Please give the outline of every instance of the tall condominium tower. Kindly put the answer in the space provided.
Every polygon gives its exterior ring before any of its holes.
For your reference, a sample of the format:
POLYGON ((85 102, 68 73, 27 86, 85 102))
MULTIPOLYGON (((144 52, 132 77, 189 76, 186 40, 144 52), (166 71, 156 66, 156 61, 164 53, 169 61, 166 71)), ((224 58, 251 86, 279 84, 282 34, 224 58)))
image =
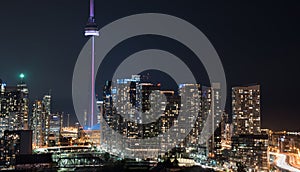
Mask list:
POLYGON ((183 84, 179 85, 178 94, 177 96, 174 91, 167 90, 161 91, 160 84, 156 85, 148 82, 142 82, 139 75, 133 75, 131 79, 118 79, 117 82, 106 82, 103 92, 103 112, 102 139, 102 145, 110 151, 116 150, 126 155, 147 158, 159 155, 165 155, 165 153, 177 145, 184 146, 192 144, 197 144, 195 141, 200 133, 194 128, 192 133, 189 135, 190 131, 195 125, 195 118, 200 114, 200 99, 201 95, 199 84, 183 84), (114 137, 116 132, 124 136, 126 141, 118 140, 121 137, 114 137), (186 135, 190 138, 184 143, 186 135))
POLYGON ((268 151, 268 135, 261 133, 260 110, 260 85, 253 85, 249 86, 232 87, 232 102, 233 124, 233 136, 231 137, 232 145, 232 153, 231 160, 234 162, 238 162, 243 164, 247 167, 247 171, 260 172, 268 171, 268 162, 269 162, 267 153, 268 151))
POLYGON ((51 108, 51 96, 49 95, 44 95, 43 99, 41 100, 35 100, 34 104, 33 102, 32 111, 31 123, 30 127, 32 131, 33 129, 33 143, 34 147, 39 147, 50 144, 49 143, 50 126, 51 108))
POLYGON ((61 129, 63 125, 63 113, 55 113, 50 115, 49 124, 49 136, 48 141, 49 141, 48 145, 51 146, 57 146, 59 143, 59 138, 61 133, 61 129))
POLYGON ((28 89, 26 84, 22 81, 16 86, 7 86, 4 82, 3 84, 1 80, 0 85, 0 137, 3 136, 5 130, 21 130, 28 129, 28 113, 29 109, 28 107, 29 103, 28 94, 28 89))
POLYGON ((152 104, 152 107, 156 105, 158 101, 157 99, 160 94, 158 87, 152 84, 148 83, 140 83, 140 76, 135 75, 130 79, 118 79, 116 83, 107 81, 103 91, 103 119, 105 124, 101 125, 102 127, 102 143, 108 146, 108 150, 115 150, 120 151, 125 149, 126 147, 128 151, 133 151, 138 149, 138 145, 139 140, 146 137, 150 137, 158 134, 158 125, 151 123, 148 125, 142 125, 142 123, 147 123, 150 119, 146 119, 152 115, 146 115, 151 113, 153 109, 149 109, 152 104), (128 138, 132 139, 136 139, 136 141, 124 142, 122 140, 118 140, 112 132, 112 130, 128 138), (153 92, 151 100, 149 97, 151 92, 153 92))
POLYGON ((245 134, 260 134, 261 123, 260 118, 260 86, 258 85, 254 85, 250 86, 246 86, 234 87, 232 89, 232 103, 233 125, 233 133, 234 135, 245 134))
MULTIPOLYGON (((211 87, 202 86, 201 107, 201 113, 202 123, 201 130, 205 128, 204 124, 208 126, 207 131, 203 131, 204 135, 208 134, 205 132, 212 133, 213 133, 221 121, 215 119, 222 119, 220 118, 223 112, 221 108, 221 99, 220 95, 221 95, 220 91, 221 91, 220 83, 212 83, 211 87)), ((201 142, 205 140, 199 140, 201 142)))
POLYGON ((44 138, 45 136, 44 140, 44 144, 47 145, 49 144, 49 139, 50 125, 51 109, 51 95, 49 91, 49 94, 44 95, 42 102, 42 103, 44 106, 45 113, 44 118, 45 118, 44 123, 44 138))
POLYGON ((34 148, 42 147, 44 144, 45 139, 44 134, 44 125, 45 117, 44 119, 45 113, 45 107, 42 102, 41 100, 36 100, 33 104, 32 110, 31 127, 32 131, 33 131, 32 135, 33 145, 34 148))
POLYGON ((197 131, 196 140, 199 145, 201 145, 201 151, 203 155, 207 156, 215 154, 217 148, 219 144, 216 140, 218 139, 214 139, 220 136, 214 134, 219 132, 215 131, 218 127, 221 121, 219 120, 221 116, 223 113, 221 106, 221 99, 220 94, 221 96, 221 90, 220 83, 212 83, 210 87, 204 86, 202 86, 201 93, 201 100, 200 115, 198 116, 194 130, 197 131))
MULTIPOLYGON (((201 103, 199 100, 199 104, 194 104, 193 97, 192 97, 186 101, 182 103, 181 106, 190 106, 187 108, 190 112, 190 114, 197 114, 197 116, 195 120, 195 123, 189 123, 194 126, 192 126, 192 130, 190 131, 183 131, 185 132, 189 132, 189 133, 185 139, 184 142, 182 142, 181 146, 188 147, 196 146, 196 145, 198 142, 199 136, 201 132, 202 121, 201 116, 201 103)), ((201 95, 200 84, 180 84, 179 87, 179 94, 182 95, 186 94, 189 92, 196 92, 195 98, 200 100, 201 99, 201 95)), ((187 126, 179 126, 179 128, 183 128, 183 129, 187 126)), ((186 117, 188 121, 188 119, 190 118, 186 117)))

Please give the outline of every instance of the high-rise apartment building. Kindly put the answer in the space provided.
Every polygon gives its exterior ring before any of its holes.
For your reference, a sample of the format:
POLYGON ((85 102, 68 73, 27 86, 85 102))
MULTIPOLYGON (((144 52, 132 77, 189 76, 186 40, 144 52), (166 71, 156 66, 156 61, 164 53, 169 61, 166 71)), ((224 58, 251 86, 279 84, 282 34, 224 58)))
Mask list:
POLYGON ((59 145, 59 142, 61 129, 63 125, 63 114, 61 113, 50 114, 49 125, 49 144, 47 145, 51 146, 55 146, 59 145))
POLYGON ((247 86, 233 87, 232 90, 232 105, 233 125, 233 129, 234 135, 243 134, 260 134, 260 128, 261 124, 260 117, 260 86, 258 85, 250 85, 252 86, 247 86))
POLYGON ((260 110, 260 85, 253 85, 249 86, 232 87, 232 102, 233 124, 233 135, 231 138, 232 143, 231 145, 232 149, 232 153, 231 160, 234 162, 238 162, 244 164, 246 167, 247 171, 254 172, 259 172, 268 171, 268 135, 264 133, 264 134, 261 133, 260 110))
POLYGON ((3 146, 2 150, 4 151, 0 154, 1 155, 0 159, 0 169, 2 168, 1 167, 8 168, 15 168, 16 162, 16 157, 19 155, 25 155, 32 154, 32 131, 30 130, 16 130, 12 131, 6 130, 1 140, 3 146))
MULTIPOLYGON (((163 113, 161 106, 165 107, 166 101, 162 99, 163 95, 160 91, 160 87, 149 83, 141 83, 139 75, 133 75, 132 79, 118 79, 116 83, 107 81, 104 87, 103 94, 103 118, 104 124, 102 124, 102 144, 106 145, 107 149, 114 151, 126 151, 126 153, 134 155, 137 153, 141 153, 142 148, 140 143, 140 139, 155 137, 159 134, 159 123, 154 121, 163 113), (129 139, 122 140, 121 141, 117 134, 122 135, 129 139)), ((151 146, 159 144, 160 143, 147 143, 151 146)), ((147 149, 148 152, 152 150, 147 149)))
POLYGON ((268 135, 264 134, 243 134, 239 135, 236 135, 232 137, 232 155, 231 160, 234 162, 238 162, 244 164, 248 172, 267 172, 269 171, 268 162, 269 162, 268 157, 268 135))
POLYGON ((199 130, 198 131, 197 138, 198 138, 197 143, 200 145, 202 154, 206 156, 206 157, 211 156, 211 157, 216 155, 214 154, 220 154, 218 150, 219 150, 220 144, 219 127, 221 120, 220 120, 223 113, 223 109, 221 107, 221 88, 220 83, 212 83, 210 87, 204 86, 202 86, 201 93, 201 99, 200 114, 198 118, 198 124, 195 129, 199 130))
POLYGON ((32 113, 31 124, 31 128, 33 132, 33 138, 32 136, 33 142, 33 147, 36 148, 44 146, 45 138, 44 132, 45 130, 45 125, 44 127, 45 119, 45 109, 44 105, 41 100, 35 100, 34 104, 33 102, 32 113))
MULTIPOLYGON (((201 101, 198 101, 198 104, 194 104, 195 102, 192 97, 185 100, 184 99, 180 106, 187 106, 186 108, 191 114, 195 115, 195 119, 193 124, 191 121, 190 125, 193 125, 191 131, 183 131, 185 132, 189 132, 189 133, 185 139, 184 142, 181 143, 181 146, 186 147, 197 147, 197 145, 199 141, 199 137, 201 133, 201 130, 203 126, 203 119, 201 116, 201 101)), ((201 93, 200 84, 183 84, 179 85, 179 94, 182 95, 186 94, 189 92, 195 92, 196 94, 194 95, 196 99, 200 100, 201 98, 201 93)), ((179 128, 186 128, 186 126, 179 126, 179 128)))
POLYGON ((50 125, 51 109, 51 97, 50 93, 45 95, 44 96, 42 102, 42 103, 44 106, 44 112, 45 110, 44 117, 44 145, 48 145, 49 143, 49 139, 50 125))
POLYGON ((43 99, 41 100, 35 100, 32 107, 32 112, 31 123, 30 127, 33 132, 33 143, 34 147, 39 147, 44 146, 49 144, 50 125, 51 109, 51 96, 49 95, 44 95, 43 99))
MULTIPOLYGON (((106 146, 108 150, 113 151, 119 150, 131 155, 140 157, 144 155, 149 157, 149 153, 164 155, 166 151, 178 144, 185 147, 185 144, 197 144, 199 131, 195 127, 193 122, 200 112, 200 84, 180 84, 177 96, 174 91, 162 91, 159 84, 157 85, 150 83, 141 82, 139 75, 135 75, 130 79, 120 79, 115 82, 106 82, 103 92, 103 115, 102 134, 101 138, 102 144, 106 146), (123 140, 119 137, 115 137, 116 133, 122 135, 128 139, 123 140), (188 142, 184 142, 182 135, 189 136, 188 142), (181 109, 186 109, 184 115, 179 116, 181 109), (143 145, 141 140, 148 140, 143 145), (191 127, 193 131, 189 134, 191 127), (150 139, 158 137, 160 139, 150 139), (180 102, 184 99, 184 103, 180 102)), ((196 125, 201 125, 197 123, 196 125)))
POLYGON ((0 85, 0 137, 3 136, 5 130, 19 130, 28 129, 28 115, 29 107, 28 90, 27 86, 23 81, 15 86, 7 86, 4 82, 3 84, 1 80, 0 85))

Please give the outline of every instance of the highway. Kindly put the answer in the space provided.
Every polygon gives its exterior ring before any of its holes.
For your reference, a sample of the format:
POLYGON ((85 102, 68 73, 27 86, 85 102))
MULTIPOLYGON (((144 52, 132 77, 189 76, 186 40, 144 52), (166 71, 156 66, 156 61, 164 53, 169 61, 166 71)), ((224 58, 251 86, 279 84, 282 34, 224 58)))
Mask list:
POLYGON ((300 169, 300 158, 297 154, 289 153, 288 155, 287 153, 288 159, 288 163, 292 166, 298 169, 299 171, 300 169))
POLYGON ((277 166, 282 169, 289 170, 287 171, 294 172, 300 172, 300 170, 294 167, 293 167, 287 163, 287 155, 285 154, 283 154, 272 152, 269 153, 272 154, 276 156, 276 162, 275 160, 276 166, 277 166))

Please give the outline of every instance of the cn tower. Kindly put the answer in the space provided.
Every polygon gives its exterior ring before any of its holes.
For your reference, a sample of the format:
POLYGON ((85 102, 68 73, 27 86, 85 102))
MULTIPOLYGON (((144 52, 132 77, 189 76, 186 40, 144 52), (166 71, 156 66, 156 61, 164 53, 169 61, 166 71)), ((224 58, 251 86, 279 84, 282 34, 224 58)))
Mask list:
POLYGON ((95 92, 95 87, 94 89, 95 83, 95 71, 94 67, 95 45, 95 36, 99 36, 99 33, 97 24, 95 23, 94 10, 94 0, 90 0, 90 12, 87 24, 86 23, 84 35, 91 38, 92 43, 91 48, 91 108, 91 116, 90 121, 91 119, 90 126, 91 127, 93 126, 94 114, 95 96, 94 98, 95 92))

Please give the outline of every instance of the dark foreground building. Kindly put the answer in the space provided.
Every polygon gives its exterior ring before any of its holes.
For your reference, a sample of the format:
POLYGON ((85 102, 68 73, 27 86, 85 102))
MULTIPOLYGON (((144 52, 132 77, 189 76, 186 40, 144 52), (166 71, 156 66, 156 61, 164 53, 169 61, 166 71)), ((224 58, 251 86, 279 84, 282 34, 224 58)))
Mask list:
POLYGON ((244 134, 240 134, 242 135, 233 136, 232 139, 232 159, 230 159, 234 162, 241 163, 245 165, 249 172, 268 172, 268 154, 267 156, 268 148, 268 135, 260 134, 261 135, 244 134))
POLYGON ((32 154, 32 130, 18 130, 10 131, 6 130, 5 132, 4 130, 4 135, 1 139, 1 143, 0 147, 1 151, 0 164, 0 168, 2 167, 11 168, 15 168, 16 162, 16 157, 19 155, 25 155, 32 154))
POLYGON ((16 160, 15 169, 18 170, 29 170, 40 169, 51 169, 53 164, 52 158, 52 154, 50 153, 46 153, 48 154, 24 154, 18 155, 16 156, 16 160))

